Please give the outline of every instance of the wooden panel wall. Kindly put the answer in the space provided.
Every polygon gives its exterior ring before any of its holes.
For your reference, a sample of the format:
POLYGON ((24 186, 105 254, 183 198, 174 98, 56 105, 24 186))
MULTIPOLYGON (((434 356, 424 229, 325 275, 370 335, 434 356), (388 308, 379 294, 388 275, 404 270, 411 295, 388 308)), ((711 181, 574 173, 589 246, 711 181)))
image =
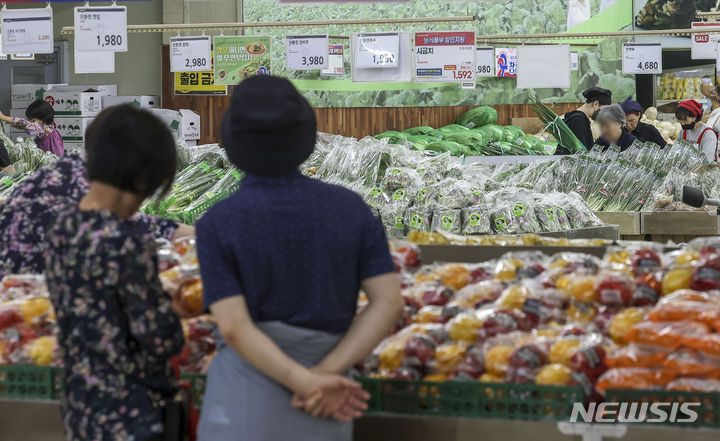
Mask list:
MULTIPOLYGON (((439 127, 455 122, 460 115, 474 106, 447 106, 443 107, 352 108, 315 108, 318 121, 318 130, 325 132, 359 138, 389 130, 403 130, 410 127, 424 125, 439 127)), ((201 115, 201 143, 220 142, 220 128, 222 116, 230 100, 230 96, 177 96, 173 94, 173 79, 169 66, 169 54, 167 45, 162 47, 162 63, 163 80, 162 85, 162 106, 171 109, 190 109, 201 115)), ((532 104, 517 104, 515 105, 495 105, 499 116, 498 124, 509 125, 513 117, 536 117, 532 104)), ((578 108, 578 103, 557 104, 556 112, 560 114, 578 108)))

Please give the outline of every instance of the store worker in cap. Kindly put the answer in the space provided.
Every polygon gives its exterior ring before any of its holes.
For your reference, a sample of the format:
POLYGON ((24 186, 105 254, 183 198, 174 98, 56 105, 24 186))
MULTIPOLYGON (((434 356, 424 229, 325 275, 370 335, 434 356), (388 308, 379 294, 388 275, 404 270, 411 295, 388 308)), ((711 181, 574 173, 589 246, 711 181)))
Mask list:
POLYGON ((316 118, 307 101, 288 80, 269 76, 253 76, 238 85, 223 119, 221 137, 229 159, 247 174, 236 193, 212 207, 197 225, 197 248, 204 289, 204 303, 216 319, 222 340, 209 370, 198 435, 200 441, 250 440, 255 441, 352 440, 352 419, 360 416, 369 397, 355 381, 345 378, 347 370, 365 357, 387 335, 404 306, 384 230, 360 197, 350 190, 306 177, 298 169, 313 151, 316 138, 316 118), (369 298, 369 306, 356 317, 356 306, 360 287, 369 298))
POLYGON ((630 147, 637 138, 625 130, 626 120, 625 112, 620 105, 616 104, 611 105, 600 109, 595 119, 599 124, 601 136, 597 139, 596 144, 602 146, 606 149, 611 145, 617 145, 623 151, 630 147))
MULTIPOLYGON (((595 119, 598 111, 603 107, 611 104, 611 91, 596 87, 583 91, 583 95, 586 99, 586 103, 576 110, 569 112, 564 115, 564 121, 582 144, 589 150, 593 147, 594 143, 590 122, 590 118, 595 119)), ((558 147, 556 154, 571 154, 568 150, 562 147, 558 147)))
POLYGON ((638 102, 631 99, 629 95, 627 99, 620 103, 620 105, 625 113, 626 121, 626 130, 642 142, 651 142, 663 147, 667 144, 657 128, 652 125, 640 121, 643 111, 642 107, 638 102))
POLYGON ((697 144, 708 162, 718 162, 718 135, 713 128, 709 127, 701 122, 703 112, 701 104, 694 100, 686 100, 679 103, 675 113, 676 118, 681 125, 682 129, 678 138, 697 144))

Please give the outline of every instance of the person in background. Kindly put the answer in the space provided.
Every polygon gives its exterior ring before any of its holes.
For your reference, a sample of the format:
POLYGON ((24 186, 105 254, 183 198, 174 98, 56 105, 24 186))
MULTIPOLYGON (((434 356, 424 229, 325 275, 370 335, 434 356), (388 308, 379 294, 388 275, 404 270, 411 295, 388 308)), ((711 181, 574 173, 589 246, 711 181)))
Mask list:
POLYGON ((720 133, 720 85, 719 85, 712 88, 709 94, 711 101, 711 111, 705 124, 709 127, 713 128, 717 132, 715 133, 720 133))
POLYGON ((625 113, 626 119, 626 130, 642 142, 652 142, 658 145, 662 148, 666 146, 667 143, 657 129, 657 128, 652 125, 640 121, 643 111, 642 107, 638 102, 631 99, 629 95, 627 99, 620 103, 620 105, 625 113))
MULTIPOLYGON (((39 274, 45 272, 45 263, 43 253, 46 233, 55 222, 61 212, 70 206, 76 205, 88 191, 90 186, 87 176, 84 154, 70 153, 50 164, 41 168, 18 184, 6 201, 0 205, 0 231, 4 231, 0 238, 0 279, 6 274, 32 273, 39 274)), ((195 234, 194 228, 163 218, 159 218, 137 213, 133 218, 137 225, 142 225, 148 240, 161 238, 174 239, 195 234)))
POLYGON ((686 100, 679 103, 675 113, 676 118, 681 125, 682 129, 678 138, 697 144, 708 162, 718 162, 718 134, 713 128, 708 126, 701 122, 703 113, 701 104, 694 100, 686 100))
POLYGON ((8 152, 5 145, 1 140, 0 142, 0 171, 2 171, 6 169, 12 165, 8 152))
MULTIPOLYGON (((590 124, 590 118, 595 119, 598 111, 603 107, 611 104, 611 91, 596 87, 585 90, 582 94, 586 99, 586 103, 576 110, 569 112, 564 115, 564 121, 582 144, 589 150, 593 147, 594 141, 590 124)), ((571 154, 568 150, 559 146, 555 154, 562 155, 571 154)))
POLYGON ((222 142, 230 160, 247 175, 234 195, 212 207, 198 222, 197 247, 204 292, 204 302, 216 319, 222 339, 208 374, 198 435, 200 441, 352 440, 352 419, 360 416, 369 396, 354 382, 344 377, 348 369, 364 358, 386 336, 404 307, 399 284, 383 228, 359 196, 344 188, 306 177, 297 169, 313 152, 317 129, 316 118, 309 104, 287 79, 268 76, 252 76, 236 87, 222 123, 222 142), (370 305, 356 316, 356 306, 360 287, 366 293, 370 305))
POLYGON ((15 127, 26 132, 29 136, 34 136, 37 147, 44 151, 50 152, 61 157, 64 153, 64 148, 62 138, 60 134, 54 126, 54 110, 51 105, 43 100, 36 100, 28 106, 25 113, 27 119, 6 116, 0 111, 0 121, 6 122, 11 124, 15 127))
POLYGON ((637 138, 625 130, 626 118, 623 108, 617 104, 613 104, 600 110, 595 118, 599 125, 601 135, 596 142, 596 144, 604 147, 604 150, 613 144, 618 146, 623 151, 630 147, 637 138))
POLYGON ((145 225, 136 223, 132 218, 145 199, 159 190, 167 192, 172 184, 176 166, 175 142, 166 125, 149 111, 128 105, 106 108, 94 120, 86 133, 88 192, 57 217, 57 221, 47 234, 48 242, 45 251, 47 285, 57 318, 64 371, 62 410, 66 438, 73 441, 90 440, 154 441, 163 439, 163 408, 176 396, 177 388, 169 359, 183 349, 184 337, 179 315, 185 312, 161 287, 154 243, 147 240, 145 225))

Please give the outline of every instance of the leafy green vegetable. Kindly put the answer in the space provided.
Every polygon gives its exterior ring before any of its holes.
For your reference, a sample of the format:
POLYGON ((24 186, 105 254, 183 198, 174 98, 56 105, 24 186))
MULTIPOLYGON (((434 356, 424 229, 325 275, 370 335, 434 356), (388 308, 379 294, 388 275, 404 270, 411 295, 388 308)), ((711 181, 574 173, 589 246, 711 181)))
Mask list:
POLYGON ((497 122, 498 116, 497 111, 493 108, 489 106, 481 106, 467 111, 457 121, 458 124, 470 128, 483 126, 497 122))
POLYGON ((405 130, 404 133, 408 135, 425 135, 436 136, 438 132, 434 128, 427 126, 421 126, 417 127, 413 127, 405 130))

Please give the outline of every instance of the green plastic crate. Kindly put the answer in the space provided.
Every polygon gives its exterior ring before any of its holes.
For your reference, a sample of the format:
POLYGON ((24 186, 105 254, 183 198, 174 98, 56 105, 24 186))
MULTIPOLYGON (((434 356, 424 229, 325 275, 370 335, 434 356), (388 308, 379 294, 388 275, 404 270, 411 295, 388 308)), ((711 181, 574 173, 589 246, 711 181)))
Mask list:
MULTIPOLYGON (((652 425, 663 424, 685 427, 705 427, 720 428, 720 393, 684 391, 650 390, 627 390, 607 389, 605 397, 605 402, 630 403, 700 403, 700 406, 695 406, 691 409, 698 413, 698 419, 694 422, 674 422, 668 421, 664 423, 643 423, 652 425)), ((678 414, 677 418, 685 418, 685 414, 678 414)), ((667 406, 662 409, 668 411, 667 406)))
POLYGON ((28 400, 50 400, 57 399, 58 393, 58 389, 56 389, 57 368, 38 366, 11 365, 9 366, 0 366, 0 398, 28 400))
POLYGON ((455 417, 473 417, 536 420, 567 420, 571 414, 573 402, 584 402, 585 396, 580 387, 544 386, 516 384, 449 381, 441 383, 417 381, 374 379, 363 378, 359 380, 372 397, 368 405, 368 413, 382 412, 455 417))

